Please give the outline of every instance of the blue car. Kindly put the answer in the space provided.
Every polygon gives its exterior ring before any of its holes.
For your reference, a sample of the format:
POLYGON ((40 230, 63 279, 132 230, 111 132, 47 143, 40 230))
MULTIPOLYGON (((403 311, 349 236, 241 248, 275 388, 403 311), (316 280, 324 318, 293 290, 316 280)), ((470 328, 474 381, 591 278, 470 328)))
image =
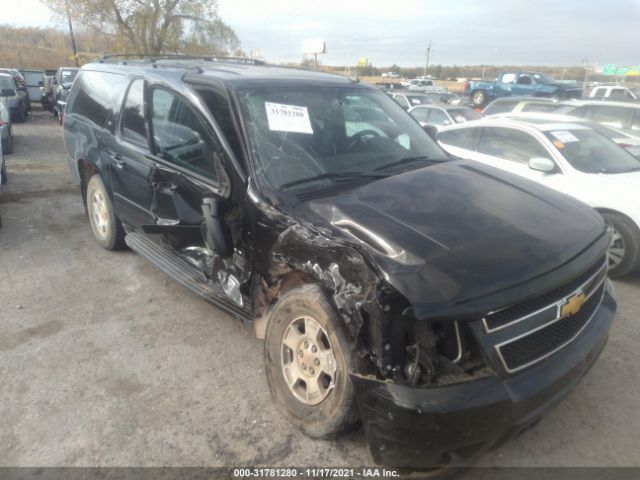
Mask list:
POLYGON ((574 82, 567 83, 556 80, 546 74, 534 72, 519 72, 515 73, 501 73, 495 81, 470 81, 465 84, 465 93, 469 95, 473 106, 477 108, 482 107, 494 99, 513 95, 524 96, 544 97, 562 99, 580 98, 582 94, 582 87, 574 82))

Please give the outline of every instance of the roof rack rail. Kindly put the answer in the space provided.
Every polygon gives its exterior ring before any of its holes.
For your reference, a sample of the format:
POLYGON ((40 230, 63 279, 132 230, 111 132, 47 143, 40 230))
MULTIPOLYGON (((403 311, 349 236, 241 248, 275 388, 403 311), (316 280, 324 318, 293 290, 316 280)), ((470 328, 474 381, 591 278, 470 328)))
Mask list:
POLYGON ((154 63, 164 60, 199 60, 213 62, 230 62, 251 64, 263 66, 264 62, 246 57, 230 56, 206 55, 169 54, 134 53, 125 53, 123 54, 107 54, 98 59, 98 63, 116 62, 120 61, 125 62, 130 59, 139 60, 143 62, 154 63))

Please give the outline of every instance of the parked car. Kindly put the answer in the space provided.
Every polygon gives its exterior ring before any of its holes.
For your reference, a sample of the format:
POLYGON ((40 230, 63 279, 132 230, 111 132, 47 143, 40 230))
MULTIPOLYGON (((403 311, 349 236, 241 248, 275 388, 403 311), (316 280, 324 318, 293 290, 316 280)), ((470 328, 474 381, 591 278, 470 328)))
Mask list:
POLYGON ((609 274, 613 277, 621 277, 637 269, 640 264, 640 203, 637 198, 640 187, 640 161, 584 122, 560 122, 555 119, 524 117, 514 118, 496 118, 443 129, 438 138, 440 145, 451 154, 457 157, 475 160, 524 177, 577 198, 599 211, 613 231, 613 238, 608 252, 609 274))
POLYGON ((423 93, 419 93, 407 91, 387 91, 386 93, 395 101, 406 110, 414 106, 437 103, 438 99, 430 95, 423 93))
POLYGON ((44 83, 44 70, 21 70, 20 72, 23 76, 27 90, 30 100, 37 101, 41 101, 41 88, 44 83))
POLYGON ((576 84, 560 82, 545 74, 534 72, 512 72, 500 74, 496 81, 470 81, 465 83, 465 93, 469 95, 474 106, 480 107, 497 98, 515 95, 521 96, 545 97, 559 99, 581 98, 582 94, 582 87, 576 84))
POLYGON ((3 100, 0 100, 0 149, 3 153, 7 154, 13 152, 13 133, 12 129, 11 116, 8 108, 3 100))
POLYGON ((584 123, 586 124, 626 150, 636 158, 640 158, 640 136, 635 136, 621 130, 604 125, 592 122, 583 118, 551 113, 535 113, 509 113, 493 116, 488 118, 520 118, 541 120, 549 123, 554 121, 561 123, 584 123))
POLYGON ((591 100, 575 100, 570 102, 565 102, 557 109, 556 113, 569 115, 586 119, 631 134, 640 135, 640 104, 634 103, 591 100))
POLYGON ((429 125, 434 125, 438 129, 441 127, 457 123, 481 119, 483 115, 468 107, 463 107, 453 106, 446 104, 436 104, 432 105, 422 105, 410 108, 408 111, 422 126, 429 125))
POLYGON ((125 65, 108 60, 83 66, 72 87, 64 123, 64 139, 72 173, 79 183, 96 243, 109 250, 127 245, 184 285, 233 316, 253 324, 257 337, 265 339, 265 371, 274 402, 287 419, 311 436, 326 438, 361 418, 374 460, 385 465, 420 467, 467 462, 531 426, 577 384, 605 346, 616 306, 606 274, 606 253, 611 235, 599 214, 579 201, 495 168, 468 161, 451 161, 410 116, 378 88, 343 76, 271 66, 252 60, 218 58, 214 61, 158 59, 148 63, 128 59, 125 65))
POLYGON ((482 115, 487 116, 508 113, 531 112, 552 112, 556 110, 560 107, 559 103, 549 98, 535 97, 509 96, 511 97, 503 97, 495 99, 482 110, 482 115))
MULTIPOLYGON (((1 186, 6 184, 8 179, 7 176, 6 167, 4 157, 4 155, 1 148, 0 150, 0 192, 1 190, 1 186)), ((0 224, 1 226, 1 221, 0 224)))
POLYGON ((21 97, 23 103, 26 107, 27 115, 31 108, 31 100, 29 95, 24 77, 20 71, 16 69, 8 68, 0 68, 0 73, 8 74, 12 76, 16 85, 16 90, 17 94, 21 97))
POLYGON ((67 101, 72 84, 79 70, 78 68, 68 67, 62 67, 57 70, 53 80, 53 112, 56 116, 60 124, 62 124, 67 101))
POLYGON ((594 99, 617 101, 638 101, 640 98, 637 93, 626 87, 622 86, 597 86, 590 90, 588 97, 594 99))
POLYGON ((53 112, 54 110, 54 86, 53 82, 54 78, 54 75, 45 75, 43 78, 43 85, 44 86, 40 87, 41 103, 44 109, 53 112))
POLYGON ((19 122, 23 122, 26 120, 28 112, 27 106, 24 99, 24 96, 20 95, 19 87, 12 75, 0 72, 0 97, 10 112, 11 119, 19 122))
POLYGON ((432 79, 412 79, 407 82, 405 86, 410 91, 431 92, 446 93, 448 88, 438 86, 437 87, 432 79))

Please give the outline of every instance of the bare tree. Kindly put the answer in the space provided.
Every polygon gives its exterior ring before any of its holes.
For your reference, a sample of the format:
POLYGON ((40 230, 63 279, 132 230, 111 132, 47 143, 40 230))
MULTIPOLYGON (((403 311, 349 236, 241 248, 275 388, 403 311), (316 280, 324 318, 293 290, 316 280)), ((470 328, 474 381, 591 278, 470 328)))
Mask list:
POLYGON ((217 0, 41 0, 61 15, 65 15, 67 2, 74 22, 98 35, 108 37, 113 50, 124 50, 137 53, 185 53, 216 54, 236 51, 239 47, 239 41, 233 29, 222 21, 217 12, 217 0))

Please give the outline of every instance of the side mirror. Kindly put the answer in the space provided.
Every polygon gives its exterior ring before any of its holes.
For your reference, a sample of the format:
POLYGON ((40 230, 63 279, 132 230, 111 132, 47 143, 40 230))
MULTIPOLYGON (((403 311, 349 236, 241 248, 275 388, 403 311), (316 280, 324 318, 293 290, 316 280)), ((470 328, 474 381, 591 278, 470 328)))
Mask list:
POLYGON ((422 125, 423 130, 435 141, 437 137, 438 132, 437 127, 431 124, 427 124, 423 126, 422 125))
POLYGON ((12 89, 2 89, 1 92, 1 96, 6 97, 12 97, 16 95, 16 91, 12 89))
POLYGON ((533 158, 529 160, 529 167, 530 169, 547 173, 550 173, 556 170, 556 166, 554 162, 547 158, 533 158))

